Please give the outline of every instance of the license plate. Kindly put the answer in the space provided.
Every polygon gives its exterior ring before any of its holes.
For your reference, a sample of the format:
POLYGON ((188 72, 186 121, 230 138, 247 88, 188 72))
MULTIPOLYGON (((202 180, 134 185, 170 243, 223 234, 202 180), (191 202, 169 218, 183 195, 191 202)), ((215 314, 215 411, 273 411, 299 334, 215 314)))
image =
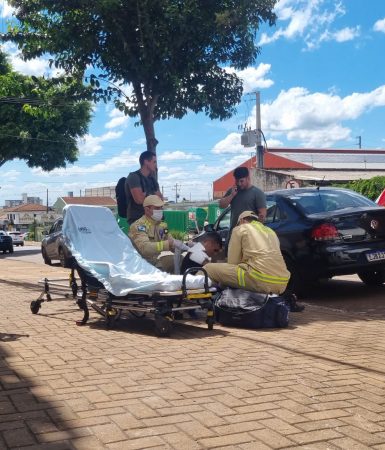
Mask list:
POLYGON ((367 252, 366 257, 369 262, 372 262, 381 260, 385 260, 385 251, 378 251, 376 252, 368 253, 367 252))

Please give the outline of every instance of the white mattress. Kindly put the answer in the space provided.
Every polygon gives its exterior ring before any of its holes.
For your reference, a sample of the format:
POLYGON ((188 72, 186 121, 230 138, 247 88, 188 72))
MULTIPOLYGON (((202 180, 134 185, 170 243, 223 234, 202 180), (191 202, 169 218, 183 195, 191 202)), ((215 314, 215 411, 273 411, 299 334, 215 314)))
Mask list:
MULTIPOLYGON (((138 291, 143 292, 166 291, 176 291, 181 289, 182 275, 171 275, 161 271, 143 259, 133 246, 130 240, 119 227, 113 213, 107 208, 103 207, 79 205, 69 205, 64 208, 63 234, 67 245, 80 266, 89 272, 103 284, 106 289, 114 295, 121 296, 138 291)), ((204 287, 204 277, 200 275, 187 275, 187 289, 199 289, 204 287)))

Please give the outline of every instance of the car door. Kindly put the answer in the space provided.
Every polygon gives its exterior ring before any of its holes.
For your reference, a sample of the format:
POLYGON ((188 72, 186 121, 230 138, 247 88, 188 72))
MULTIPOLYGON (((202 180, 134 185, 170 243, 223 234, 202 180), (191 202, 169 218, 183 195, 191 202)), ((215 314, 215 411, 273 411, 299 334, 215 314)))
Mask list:
POLYGON ((296 264, 306 265, 311 264, 311 249, 309 240, 310 232, 313 222, 300 213, 288 203, 284 196, 275 195, 267 195, 267 214, 265 224, 275 231, 280 241, 280 247, 285 259, 289 258, 296 264))
POLYGON ((62 225, 63 223, 62 218, 54 223, 49 232, 47 237, 46 238, 46 249, 48 257, 52 259, 58 259, 58 242, 60 237, 62 233, 62 225))

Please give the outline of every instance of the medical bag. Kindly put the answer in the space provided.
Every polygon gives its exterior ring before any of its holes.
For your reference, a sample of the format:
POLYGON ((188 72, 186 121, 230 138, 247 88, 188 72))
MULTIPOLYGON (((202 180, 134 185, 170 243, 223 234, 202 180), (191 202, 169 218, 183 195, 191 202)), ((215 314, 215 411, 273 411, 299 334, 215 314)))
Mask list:
POLYGON ((226 288, 218 294, 215 303, 215 309, 216 321, 225 326, 231 326, 256 329, 261 328, 280 328, 287 327, 289 323, 289 307, 286 303, 284 298, 280 296, 257 293, 239 289, 226 288))

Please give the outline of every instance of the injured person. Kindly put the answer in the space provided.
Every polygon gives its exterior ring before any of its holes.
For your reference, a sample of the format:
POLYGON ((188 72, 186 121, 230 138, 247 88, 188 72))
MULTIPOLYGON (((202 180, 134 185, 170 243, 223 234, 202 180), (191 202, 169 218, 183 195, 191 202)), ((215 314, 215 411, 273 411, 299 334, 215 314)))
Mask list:
POLYGON ((229 244, 228 263, 209 263, 205 265, 205 269, 210 279, 220 285, 268 294, 282 294, 286 289, 290 276, 280 250, 280 246, 278 238, 274 231, 261 223, 255 213, 251 211, 246 211, 240 214, 237 225, 233 230, 229 244))

